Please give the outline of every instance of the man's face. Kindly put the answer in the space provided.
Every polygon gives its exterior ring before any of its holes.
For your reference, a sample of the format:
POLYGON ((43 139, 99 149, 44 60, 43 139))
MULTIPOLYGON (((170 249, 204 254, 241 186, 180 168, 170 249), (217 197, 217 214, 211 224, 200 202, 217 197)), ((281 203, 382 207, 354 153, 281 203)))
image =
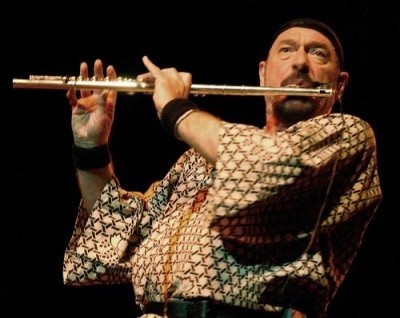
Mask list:
MULTIPOLYGON (((334 89, 338 88, 338 81, 341 77, 338 59, 333 46, 329 39, 325 36, 317 31, 310 29, 298 27, 294 27, 284 31, 277 38, 271 48, 267 60, 260 63, 260 82, 261 86, 279 87, 294 87, 313 88, 319 83, 327 85, 334 89)), ((267 116, 272 114, 277 117, 278 121, 283 122, 285 127, 301 120, 308 119, 312 117, 330 112, 337 96, 327 97, 266 96, 267 106, 267 116)))

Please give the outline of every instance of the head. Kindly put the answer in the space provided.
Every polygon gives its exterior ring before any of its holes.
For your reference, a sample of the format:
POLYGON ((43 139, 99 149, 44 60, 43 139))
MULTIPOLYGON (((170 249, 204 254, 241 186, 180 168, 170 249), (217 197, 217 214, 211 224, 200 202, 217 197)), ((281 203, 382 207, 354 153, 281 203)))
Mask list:
POLYGON ((260 86, 279 87, 291 87, 314 88, 316 83, 327 85, 334 90, 334 95, 329 97, 301 96, 274 96, 268 95, 264 98, 266 102, 267 122, 266 130, 272 132, 282 130, 299 121, 306 120, 319 115, 330 113, 336 101, 340 99, 348 82, 349 77, 348 73, 343 71, 343 53, 341 43, 332 29, 320 21, 304 18, 291 20, 280 27, 273 37, 266 59, 259 63, 260 86))

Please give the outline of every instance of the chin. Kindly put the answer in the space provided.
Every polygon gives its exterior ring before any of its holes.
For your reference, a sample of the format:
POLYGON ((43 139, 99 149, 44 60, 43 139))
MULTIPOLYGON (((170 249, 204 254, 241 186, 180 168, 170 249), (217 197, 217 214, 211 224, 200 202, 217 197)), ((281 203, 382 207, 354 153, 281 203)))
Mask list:
POLYGON ((275 114, 280 121, 288 123, 291 125, 300 121, 307 120, 315 116, 316 107, 315 103, 311 100, 303 97, 293 98, 287 99, 282 103, 275 105, 274 110, 275 114))

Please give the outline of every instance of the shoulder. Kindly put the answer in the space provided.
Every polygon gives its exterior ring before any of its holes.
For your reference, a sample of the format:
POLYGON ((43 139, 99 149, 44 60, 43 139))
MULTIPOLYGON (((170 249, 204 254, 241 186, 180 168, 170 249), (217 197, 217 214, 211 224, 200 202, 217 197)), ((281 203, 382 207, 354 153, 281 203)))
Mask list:
POLYGON ((304 131, 309 132, 322 133, 337 134, 337 133, 342 134, 345 136, 352 135, 367 135, 373 137, 374 133, 372 128, 370 124, 366 121, 354 115, 342 113, 333 113, 317 116, 308 120, 297 123, 286 130, 288 132, 296 132, 296 133, 304 131))
POLYGON ((344 127, 348 128, 359 125, 365 127, 370 127, 369 123, 359 117, 356 116, 351 114, 341 113, 330 113, 332 114, 321 115, 311 119, 309 121, 317 123, 323 125, 335 125, 340 128, 344 127))

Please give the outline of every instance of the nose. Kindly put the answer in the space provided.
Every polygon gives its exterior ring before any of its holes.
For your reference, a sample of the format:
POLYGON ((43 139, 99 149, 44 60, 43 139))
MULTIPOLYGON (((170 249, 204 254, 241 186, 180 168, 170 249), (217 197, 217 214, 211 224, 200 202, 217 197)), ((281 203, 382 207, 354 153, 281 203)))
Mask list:
POLYGON ((306 51, 303 47, 300 47, 295 53, 292 57, 292 67, 296 70, 300 71, 303 73, 307 73, 309 70, 309 62, 308 55, 306 51))

